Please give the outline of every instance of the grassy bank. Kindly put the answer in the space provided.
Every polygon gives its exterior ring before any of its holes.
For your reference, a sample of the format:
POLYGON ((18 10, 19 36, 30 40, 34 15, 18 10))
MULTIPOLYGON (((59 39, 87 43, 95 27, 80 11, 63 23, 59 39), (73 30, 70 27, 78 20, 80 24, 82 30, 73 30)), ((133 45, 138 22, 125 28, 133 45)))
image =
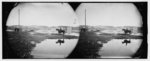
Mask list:
POLYGON ((104 33, 106 34, 99 34, 99 37, 102 37, 114 39, 142 39, 143 36, 132 35, 120 34, 108 34, 104 33))
POLYGON ((67 39, 77 39, 78 37, 79 36, 63 35, 65 36, 58 34, 52 35, 39 33, 31 34, 28 32, 23 32, 19 31, 21 32, 7 32, 7 37, 6 37, 8 42, 10 43, 12 50, 13 48, 14 53, 16 53, 18 57, 19 56, 21 58, 32 58, 32 55, 31 57, 30 53, 32 50, 36 45, 32 43, 31 42, 31 41, 37 43, 39 43, 45 40, 46 39, 64 39, 62 38, 67 39))
POLYGON ((29 42, 35 40, 35 38, 30 38, 30 35, 28 33, 24 32, 9 32, 7 33, 8 37, 7 35, 7 40, 5 41, 8 41, 11 46, 11 48, 12 48, 14 53, 19 57, 17 58, 32 58, 32 56, 30 54, 31 50, 35 47, 35 44, 32 44, 29 42))
POLYGON ((72 52, 68 58, 93 58, 100 57, 100 55, 98 55, 99 49, 102 48, 103 45, 102 44, 98 44, 97 41, 100 41, 105 43, 111 39, 112 38, 107 38, 102 36, 100 37, 96 34, 93 32, 80 32, 80 35, 78 43, 76 47, 73 52, 72 52))
POLYGON ((44 39, 48 38, 46 39, 64 39, 62 38, 67 39, 78 39, 80 37, 72 35, 68 35, 56 34, 44 34, 40 33, 36 33, 32 35, 35 36, 40 36, 47 37, 44 39))

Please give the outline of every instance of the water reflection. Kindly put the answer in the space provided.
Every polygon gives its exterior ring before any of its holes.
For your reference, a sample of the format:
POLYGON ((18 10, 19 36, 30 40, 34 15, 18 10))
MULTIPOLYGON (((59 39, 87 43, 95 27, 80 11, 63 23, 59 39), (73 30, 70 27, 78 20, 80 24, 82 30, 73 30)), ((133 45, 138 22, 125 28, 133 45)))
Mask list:
POLYGON ((61 43, 65 43, 64 38, 63 40, 59 39, 58 40, 56 43, 57 44, 58 42, 61 46, 61 43))
POLYGON ((121 43, 124 44, 125 43, 127 47, 127 44, 131 43, 131 40, 130 39, 126 39, 121 43))

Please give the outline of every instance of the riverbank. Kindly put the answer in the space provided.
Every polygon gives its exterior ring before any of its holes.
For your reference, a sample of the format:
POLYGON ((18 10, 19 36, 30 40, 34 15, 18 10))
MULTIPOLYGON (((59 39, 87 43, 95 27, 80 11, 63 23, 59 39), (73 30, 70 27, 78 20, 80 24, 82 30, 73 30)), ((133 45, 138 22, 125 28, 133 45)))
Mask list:
POLYGON ((79 40, 76 47, 72 53, 66 58, 96 58, 102 56, 98 54, 99 50, 103 47, 103 44, 99 44, 98 41, 100 41, 102 43, 106 43, 111 40, 114 39, 140 39, 143 37, 141 36, 130 35, 118 34, 99 34, 99 35, 93 32, 80 32, 80 35, 79 40))
POLYGON ((21 32, 23 31, 15 32, 9 32, 8 30, 7 34, 6 41, 8 41, 11 46, 10 48, 12 48, 12 50, 18 57, 19 58, 32 58, 32 55, 30 55, 31 51, 36 45, 38 43, 40 43, 46 39, 64 39, 62 38, 67 39, 78 39, 78 36, 71 35, 67 35, 55 34, 50 34, 36 33, 32 34, 29 32, 21 32))
POLYGON ((142 39, 143 36, 139 35, 134 35, 122 34, 108 34, 104 33, 106 34, 99 34, 99 37, 104 37, 114 39, 142 39))
POLYGON ((108 38, 106 38, 102 36, 103 37, 99 37, 96 33, 92 32, 80 32, 79 40, 77 44, 75 49, 73 51, 67 58, 96 58, 98 55, 98 57, 101 56, 97 54, 99 50, 103 45, 96 42, 98 41, 102 40, 100 41, 105 42, 107 41, 105 40, 111 40, 108 38))

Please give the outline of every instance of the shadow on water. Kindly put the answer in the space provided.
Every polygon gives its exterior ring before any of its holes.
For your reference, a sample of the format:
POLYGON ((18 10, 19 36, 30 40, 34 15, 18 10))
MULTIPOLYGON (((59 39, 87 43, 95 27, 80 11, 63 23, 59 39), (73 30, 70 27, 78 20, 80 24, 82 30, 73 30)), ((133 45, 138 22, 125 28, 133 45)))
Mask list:
POLYGON ((127 47, 127 44, 130 44, 131 43, 131 39, 123 39, 125 40, 121 43, 124 44, 125 43, 127 47))

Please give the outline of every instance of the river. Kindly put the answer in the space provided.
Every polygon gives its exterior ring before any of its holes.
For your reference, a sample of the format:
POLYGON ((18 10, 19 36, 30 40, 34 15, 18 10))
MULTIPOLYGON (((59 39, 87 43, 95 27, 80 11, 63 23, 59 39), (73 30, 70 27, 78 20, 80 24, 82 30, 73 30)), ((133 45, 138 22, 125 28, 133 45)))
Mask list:
POLYGON ((61 43, 55 43, 59 40, 57 39, 45 39, 45 40, 38 44, 37 43, 35 48, 33 48, 33 49, 31 53, 31 54, 33 57, 34 58, 65 58, 72 52, 76 45, 78 41, 78 39, 64 39, 64 43, 59 44, 61 43))
POLYGON ((108 42, 106 43, 103 43, 103 47, 100 49, 99 54, 100 55, 102 56, 98 58, 131 58, 131 55, 135 54, 138 49, 140 46, 142 42, 142 39, 130 39, 130 43, 126 44, 127 43, 121 43, 124 42, 125 39, 113 39, 108 42))

